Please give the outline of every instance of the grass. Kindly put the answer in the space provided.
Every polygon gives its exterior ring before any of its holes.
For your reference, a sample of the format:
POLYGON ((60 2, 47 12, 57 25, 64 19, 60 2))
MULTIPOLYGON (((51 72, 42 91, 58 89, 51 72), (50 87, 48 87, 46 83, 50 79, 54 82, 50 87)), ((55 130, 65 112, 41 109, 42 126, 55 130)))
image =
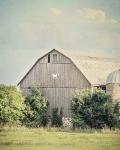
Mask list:
POLYGON ((67 132, 59 131, 56 129, 41 129, 43 128, 37 129, 36 129, 16 128, 4 128, 0 130, 0 150, 120 150, 120 132, 110 131, 105 131, 101 133, 95 132, 87 133, 89 132, 83 133, 85 132, 67 132))

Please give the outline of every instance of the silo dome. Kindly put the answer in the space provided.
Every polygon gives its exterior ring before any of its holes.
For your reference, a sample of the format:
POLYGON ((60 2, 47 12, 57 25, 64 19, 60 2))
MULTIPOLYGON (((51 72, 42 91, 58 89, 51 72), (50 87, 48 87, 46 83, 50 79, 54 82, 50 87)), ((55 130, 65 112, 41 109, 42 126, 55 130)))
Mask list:
POLYGON ((106 83, 106 91, 110 96, 111 94, 112 101, 113 103, 120 102, 120 69, 118 70, 116 70, 110 73, 107 78, 106 83))
POLYGON ((119 69, 117 70, 116 70, 110 73, 107 78, 106 83, 107 84, 119 84, 120 82, 120 69, 119 69))

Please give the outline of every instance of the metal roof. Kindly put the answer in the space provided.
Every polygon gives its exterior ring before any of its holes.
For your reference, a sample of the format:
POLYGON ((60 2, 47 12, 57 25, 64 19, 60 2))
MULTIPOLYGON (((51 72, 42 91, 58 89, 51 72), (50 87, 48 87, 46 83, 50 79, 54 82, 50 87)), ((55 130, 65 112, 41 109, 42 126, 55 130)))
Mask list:
MULTIPOLYGON (((102 57, 96 56, 98 57, 92 56, 83 56, 79 53, 72 53, 71 51, 71 53, 67 51, 59 51, 71 59, 78 68, 85 76, 92 85, 105 85, 106 83, 107 76, 113 71, 116 70, 120 69, 120 59, 118 58, 108 58, 102 57)), ((119 79, 120 81, 120 78, 119 79)))
POLYGON ((110 73, 107 78, 106 83, 106 84, 113 83, 120 83, 120 69, 118 70, 116 70, 110 73))

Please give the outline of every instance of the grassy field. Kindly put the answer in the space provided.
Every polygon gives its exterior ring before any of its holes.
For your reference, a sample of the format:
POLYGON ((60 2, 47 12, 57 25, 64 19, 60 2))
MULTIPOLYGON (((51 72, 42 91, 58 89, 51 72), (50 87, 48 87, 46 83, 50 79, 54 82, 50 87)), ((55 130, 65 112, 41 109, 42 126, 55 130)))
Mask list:
POLYGON ((9 129, 1 129, 0 132, 0 150, 120 150, 120 133, 111 132, 99 133, 96 132, 92 133, 86 133, 66 132, 57 132, 54 130, 50 131, 42 129, 27 129, 23 128, 15 129, 11 129, 7 128, 9 129))

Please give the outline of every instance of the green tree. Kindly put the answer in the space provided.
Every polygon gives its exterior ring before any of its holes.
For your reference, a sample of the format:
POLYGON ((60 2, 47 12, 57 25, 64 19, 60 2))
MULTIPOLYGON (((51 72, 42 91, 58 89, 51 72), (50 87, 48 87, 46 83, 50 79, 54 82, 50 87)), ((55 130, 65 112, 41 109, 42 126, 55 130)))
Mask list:
POLYGON ((61 127, 63 124, 62 120, 63 114, 62 108, 61 106, 60 113, 58 113, 58 108, 53 108, 52 113, 52 117, 51 122, 52 120, 52 126, 55 127, 61 127))
POLYGON ((110 127, 115 127, 117 123, 118 127, 119 125, 119 105, 115 104, 117 105, 113 106, 112 103, 110 95, 106 94, 103 90, 99 89, 97 89, 91 94, 92 93, 88 90, 78 91, 77 90, 73 96, 72 103, 72 116, 73 124, 77 127, 85 127, 87 126, 91 128, 102 128, 106 126, 110 127))
POLYGON ((19 124, 21 120, 23 117, 23 112, 25 107, 24 103, 24 99, 21 94, 17 89, 15 86, 12 86, 0 85, 0 124, 2 125, 9 124, 7 125, 19 124))
POLYGON ((31 87, 30 88, 30 92, 29 90, 30 94, 26 97, 25 103, 26 105, 25 114, 25 118, 23 120, 23 124, 27 125, 28 126, 40 127, 41 126, 46 126, 46 125, 48 121, 48 115, 47 111, 48 103, 44 96, 43 95, 39 87, 35 86, 31 87))
POLYGON ((120 103, 116 103, 112 108, 108 109, 106 113, 107 113, 108 117, 107 119, 107 123, 111 129, 113 127, 116 128, 120 128, 120 103), (109 111, 108 112, 108 110, 109 110, 109 111))

